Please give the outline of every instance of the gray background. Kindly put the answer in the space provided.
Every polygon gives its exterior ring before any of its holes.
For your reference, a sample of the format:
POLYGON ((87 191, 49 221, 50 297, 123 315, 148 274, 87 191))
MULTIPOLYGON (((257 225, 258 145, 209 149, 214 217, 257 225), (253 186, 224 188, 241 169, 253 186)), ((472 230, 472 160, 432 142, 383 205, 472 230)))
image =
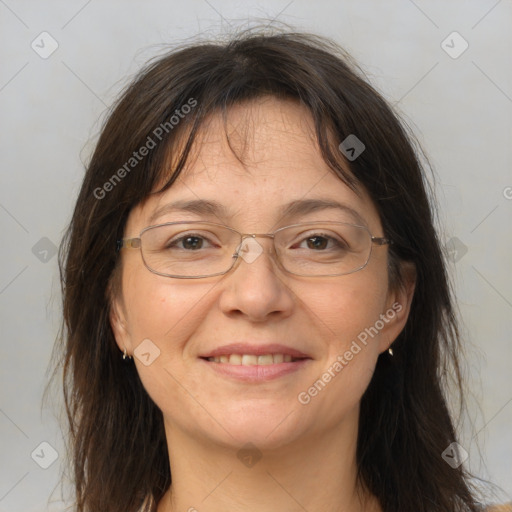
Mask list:
POLYGON ((174 44, 197 33, 217 35, 247 24, 247 17, 273 19, 336 39, 360 62, 373 84, 403 113, 425 148, 436 171, 442 238, 451 256, 453 274, 467 341, 470 419, 461 425, 461 444, 468 453, 471 470, 503 487, 502 502, 512 496, 512 398, 511 355, 512 279, 510 270, 512 194, 511 145, 512 105, 511 37, 512 5, 511 0, 448 1, 315 1, 297 0, 236 2, 223 0, 161 1, 46 1, 0 0, 1 69, 0 76, 1 135, 0 230, 2 238, 0 278, 1 338, 0 425, 0 512, 65 510, 56 493, 49 507, 46 501, 58 482, 64 456, 62 437, 52 410, 40 406, 51 349, 60 322, 60 299, 56 256, 52 253, 70 219, 72 209, 83 175, 83 162, 88 159, 107 109, 123 85, 150 57, 162 51, 162 44, 174 44), (31 47, 33 40, 40 54, 50 51, 52 42, 42 31, 47 31, 59 46, 46 60, 31 47), (456 30, 469 45, 463 54, 464 40, 449 35, 456 30), (41 442, 48 442, 59 455, 51 466, 53 450, 41 442))

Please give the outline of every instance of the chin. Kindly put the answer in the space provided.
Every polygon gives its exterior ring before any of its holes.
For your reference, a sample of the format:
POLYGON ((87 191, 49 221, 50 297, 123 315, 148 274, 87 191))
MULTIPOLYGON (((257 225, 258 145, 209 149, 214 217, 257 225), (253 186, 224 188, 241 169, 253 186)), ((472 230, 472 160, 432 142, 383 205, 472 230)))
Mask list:
POLYGON ((304 420, 304 411, 292 406, 290 401, 268 403, 266 405, 250 402, 230 409, 226 408, 217 414, 212 410, 214 417, 219 418, 223 428, 216 428, 215 433, 210 429, 205 429, 205 434, 209 436, 215 435, 220 443, 238 449, 250 442, 261 450, 272 450, 292 442, 299 437, 304 428, 298 420, 304 420))

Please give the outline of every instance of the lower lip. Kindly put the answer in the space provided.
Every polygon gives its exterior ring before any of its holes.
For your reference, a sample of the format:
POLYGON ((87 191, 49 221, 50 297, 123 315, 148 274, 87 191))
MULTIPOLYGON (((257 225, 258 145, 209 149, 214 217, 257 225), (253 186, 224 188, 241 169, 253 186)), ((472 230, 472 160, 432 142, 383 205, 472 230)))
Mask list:
POLYGON ((250 382, 262 382, 267 381, 288 375, 305 367, 312 359, 303 359, 292 362, 286 362, 267 365, 234 365, 227 363, 221 363, 200 359, 204 363, 208 365, 214 371, 226 377, 241 381, 250 382))

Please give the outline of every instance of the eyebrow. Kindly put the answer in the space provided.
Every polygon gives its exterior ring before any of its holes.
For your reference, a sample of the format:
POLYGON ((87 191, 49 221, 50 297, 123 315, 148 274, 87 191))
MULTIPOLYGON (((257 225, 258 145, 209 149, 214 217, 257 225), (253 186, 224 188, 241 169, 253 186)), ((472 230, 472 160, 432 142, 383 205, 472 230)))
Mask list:
MULTIPOLYGON (((214 200, 194 199, 196 200, 181 200, 166 204, 156 209, 151 215, 149 219, 149 224, 152 225, 159 218, 166 214, 173 213, 187 212, 195 214, 199 216, 213 216, 226 219, 232 217, 226 207, 220 203, 214 200)), ((278 210, 278 214, 281 218, 286 219, 309 214, 315 212, 330 209, 336 209, 349 214, 359 223, 366 226, 367 224, 363 217, 355 210, 347 205, 331 199, 316 198, 312 199, 295 200, 284 205, 278 210)))

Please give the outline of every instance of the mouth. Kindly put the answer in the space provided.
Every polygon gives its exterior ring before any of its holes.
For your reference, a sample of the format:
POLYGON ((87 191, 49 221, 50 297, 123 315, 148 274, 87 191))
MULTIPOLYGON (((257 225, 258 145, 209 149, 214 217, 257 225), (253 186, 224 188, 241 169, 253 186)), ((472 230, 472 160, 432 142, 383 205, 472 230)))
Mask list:
POLYGON ((232 354, 208 357, 202 357, 202 359, 212 362, 232 365, 255 366, 265 366, 284 363, 292 363, 306 359, 311 359, 308 357, 294 357, 289 354, 278 353, 274 354, 269 353, 269 354, 260 355, 248 354, 232 354))
POLYGON ((246 343, 235 343, 220 347, 200 356, 201 360, 218 375, 233 380, 256 383, 289 375, 308 365, 314 358, 294 348, 284 346, 279 344, 253 345, 246 343))

